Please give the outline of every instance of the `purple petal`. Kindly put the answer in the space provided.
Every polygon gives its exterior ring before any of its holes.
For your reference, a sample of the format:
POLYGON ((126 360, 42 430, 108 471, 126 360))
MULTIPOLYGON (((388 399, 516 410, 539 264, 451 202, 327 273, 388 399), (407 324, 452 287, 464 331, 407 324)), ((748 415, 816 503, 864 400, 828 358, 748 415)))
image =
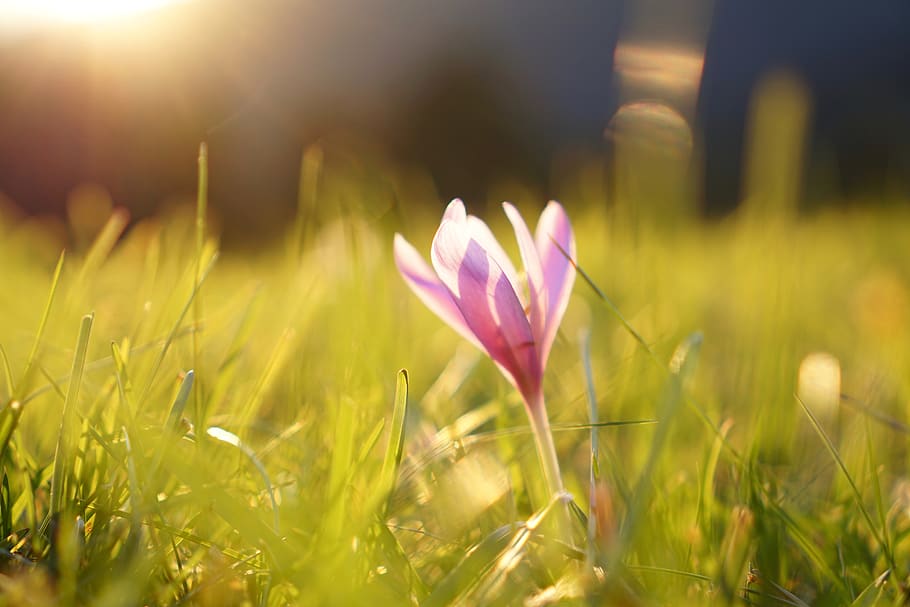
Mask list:
POLYGON ((557 201, 550 201, 544 210, 538 222, 535 235, 536 245, 540 257, 547 294, 547 311, 544 334, 539 346, 541 353, 541 362, 545 365, 549 352, 556 335, 559 324, 566 309, 576 273, 573 263, 566 257, 567 255, 574 261, 576 257, 576 246, 571 224, 562 206, 557 201))
POLYGON ((396 233, 394 239, 394 257, 397 268, 412 291, 435 313, 447 324, 479 348, 483 347, 466 323, 450 292, 442 283, 433 270, 410 243, 405 240, 401 235, 396 233))
POLYGON ((547 295, 547 290, 540 257, 533 238, 526 224, 518 210, 508 202, 504 202, 503 207, 506 214, 513 227, 527 276, 530 304, 528 314, 533 335, 539 342, 545 334, 546 312, 548 306, 547 295))
POLYGON ((472 235, 466 225, 444 220, 434 238, 431 257, 438 277, 451 293, 466 322, 486 351, 527 399, 539 389, 541 377, 541 367, 528 320, 511 282, 493 257, 472 235))
POLYGON ((523 308, 526 303, 521 288, 517 270, 508 256, 485 222, 473 215, 467 215, 467 224, 470 236, 490 255, 503 271, 518 296, 523 308))

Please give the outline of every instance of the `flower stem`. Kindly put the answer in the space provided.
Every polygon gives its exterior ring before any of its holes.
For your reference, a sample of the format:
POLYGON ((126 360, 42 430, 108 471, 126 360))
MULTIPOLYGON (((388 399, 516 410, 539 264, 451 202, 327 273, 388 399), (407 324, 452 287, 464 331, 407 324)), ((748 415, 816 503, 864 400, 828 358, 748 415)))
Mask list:
MULTIPOLYGON (((543 469, 545 479, 551 498, 565 493, 560 470, 558 458, 549 423, 542 392, 541 392, 528 402, 528 413, 538 453, 543 469)), ((556 508, 556 529, 560 540, 571 546, 572 544, 571 524, 567 502, 563 502, 562 506, 556 508)))

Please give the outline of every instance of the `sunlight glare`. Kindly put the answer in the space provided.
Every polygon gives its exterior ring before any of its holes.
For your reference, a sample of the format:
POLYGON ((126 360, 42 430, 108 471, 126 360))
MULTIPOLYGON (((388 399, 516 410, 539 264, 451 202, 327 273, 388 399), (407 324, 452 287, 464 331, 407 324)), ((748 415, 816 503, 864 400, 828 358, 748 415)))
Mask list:
POLYGON ((51 21, 86 24, 112 20, 125 17, 133 16, 185 0, 24 0, 5 6, 7 12, 11 12, 21 18, 36 21, 51 21))

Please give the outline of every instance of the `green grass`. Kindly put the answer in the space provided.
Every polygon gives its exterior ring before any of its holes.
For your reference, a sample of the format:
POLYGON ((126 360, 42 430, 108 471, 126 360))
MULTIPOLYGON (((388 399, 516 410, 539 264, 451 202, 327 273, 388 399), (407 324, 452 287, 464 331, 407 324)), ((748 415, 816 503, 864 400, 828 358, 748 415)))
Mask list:
MULTIPOLYGON (((125 217, 115 212, 93 241, 61 254, 55 230, 7 217, 0 219, 0 320, 3 474, 0 484, 0 603, 11 604, 149 605, 502 604, 647 604, 902 605, 909 573, 910 481, 907 476, 907 429, 910 413, 910 244, 907 212, 882 208, 762 219, 749 212, 713 224, 682 220, 670 226, 635 220, 592 197, 566 201, 577 231, 580 275, 544 381, 566 486, 575 499, 574 547, 551 541, 547 522, 552 510, 521 402, 492 365, 428 312, 398 277, 391 260, 391 234, 399 229, 426 251, 438 217, 407 198, 390 208, 387 194, 370 176, 328 177, 319 189, 304 187, 300 207, 313 216, 295 221, 284 244, 253 253, 221 253, 201 213, 178 209, 132 226, 118 243, 125 217), (833 411, 816 408, 794 396, 801 358, 816 350, 829 351, 841 361, 843 399, 833 411), (596 495, 597 522, 584 520, 596 495)), ((309 154, 303 166, 308 185, 321 170, 322 156, 309 154)), ((493 228, 515 252, 504 218, 493 215, 493 228)))

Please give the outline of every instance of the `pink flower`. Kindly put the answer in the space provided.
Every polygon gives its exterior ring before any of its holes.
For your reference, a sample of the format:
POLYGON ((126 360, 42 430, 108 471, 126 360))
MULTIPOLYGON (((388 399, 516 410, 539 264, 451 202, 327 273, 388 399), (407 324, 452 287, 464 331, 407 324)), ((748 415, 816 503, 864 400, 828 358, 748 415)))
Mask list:
POLYGON ((526 291, 513 264, 483 221, 466 213, 462 200, 455 199, 448 205, 433 241, 431 252, 432 268, 400 234, 395 234, 394 251, 396 265, 408 285, 427 306, 459 333, 489 355, 509 381, 519 390, 532 413, 542 414, 542 375, 574 282, 575 268, 566 255, 574 260, 576 253, 574 235, 566 213, 559 203, 551 201, 542 213, 533 237, 519 212, 509 202, 502 205, 514 229, 527 279, 526 291))

